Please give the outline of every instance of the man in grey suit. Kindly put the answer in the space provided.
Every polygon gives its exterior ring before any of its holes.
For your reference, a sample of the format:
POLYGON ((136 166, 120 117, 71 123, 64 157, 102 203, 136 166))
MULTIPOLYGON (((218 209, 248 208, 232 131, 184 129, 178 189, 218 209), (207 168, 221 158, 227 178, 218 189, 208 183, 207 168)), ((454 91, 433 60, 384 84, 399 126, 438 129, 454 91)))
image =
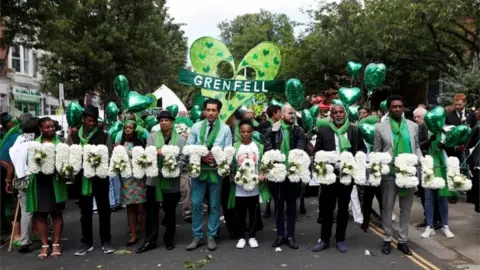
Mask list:
MULTIPOLYGON (((404 99, 400 96, 390 96, 387 101, 387 107, 389 111, 388 118, 381 123, 377 124, 375 133, 374 148, 374 152, 385 152, 390 154, 392 158, 401 153, 412 153, 417 155, 420 161, 422 154, 418 139, 418 125, 412 121, 408 120, 403 117, 404 107, 404 99)), ((395 182, 395 176, 393 171, 388 175, 383 177, 381 184, 383 210, 382 213, 382 224, 384 232, 383 240, 382 253, 387 254, 391 253, 392 229, 392 214, 395 202, 399 189, 395 182)), ((407 255, 413 255, 406 243, 407 242, 409 221, 414 195, 414 189, 407 189, 406 194, 401 194, 404 196, 399 196, 400 214, 400 224, 398 244, 398 249, 407 255)))

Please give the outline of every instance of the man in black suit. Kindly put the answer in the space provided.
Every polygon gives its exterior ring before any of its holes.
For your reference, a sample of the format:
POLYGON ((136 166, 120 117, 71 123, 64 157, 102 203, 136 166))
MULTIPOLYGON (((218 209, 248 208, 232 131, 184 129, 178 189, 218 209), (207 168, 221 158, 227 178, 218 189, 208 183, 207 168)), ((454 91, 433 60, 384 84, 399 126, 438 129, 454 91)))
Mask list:
MULTIPOLYGON (((322 217, 321 234, 321 241, 313 247, 313 251, 318 252, 328 248, 330 239, 332 233, 333 213, 338 201, 336 233, 337 250, 345 254, 348 250, 345 240, 346 229, 348 222, 348 211, 353 185, 353 181, 348 186, 339 182, 340 168, 336 165, 335 172, 337 179, 336 183, 329 185, 321 184, 320 204, 322 217)), ((362 151, 366 153, 366 148, 363 139, 361 138, 357 127, 349 124, 345 108, 341 105, 333 105, 330 110, 331 124, 327 127, 323 127, 318 130, 317 138, 315 146, 315 153, 321 150, 326 151, 336 151, 339 156, 341 152, 348 151, 355 155, 357 151, 362 151)))
MULTIPOLYGON (((467 202, 475 204, 475 211, 480 213, 480 142, 479 144, 480 138, 480 120, 474 128, 466 144, 466 150, 468 154, 469 149, 474 148, 473 152, 468 156, 467 162, 470 166, 470 170, 473 174, 472 181, 472 189, 467 194, 467 202)), ((480 119, 480 111, 477 117, 480 119)))
MULTIPOLYGON (((456 94, 454 98, 454 102, 455 110, 450 112, 447 114, 446 125, 452 125, 456 126, 464 124, 472 128, 475 126, 476 122, 475 116, 473 112, 465 108, 466 104, 466 98, 465 94, 456 94)), ((447 148, 445 149, 448 156, 455 156, 459 159, 461 164, 463 162, 465 157, 464 154, 464 145, 460 145, 454 148, 447 148)), ((457 196, 450 196, 449 202, 453 204, 457 203, 457 196)))

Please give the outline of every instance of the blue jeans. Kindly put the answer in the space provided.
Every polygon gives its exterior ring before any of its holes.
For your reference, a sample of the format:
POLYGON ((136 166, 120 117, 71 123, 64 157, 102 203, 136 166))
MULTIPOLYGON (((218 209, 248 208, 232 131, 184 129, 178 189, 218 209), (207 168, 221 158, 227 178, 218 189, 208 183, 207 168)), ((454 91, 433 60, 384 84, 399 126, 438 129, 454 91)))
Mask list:
POLYGON ((425 195, 425 207, 427 226, 433 227, 435 204, 435 196, 437 196, 438 205, 442 226, 448 226, 448 197, 443 197, 438 195, 438 190, 430 189, 424 189, 425 195))
POLYGON ((203 232, 202 228, 203 222, 203 204, 206 191, 208 186, 209 193, 210 213, 208 219, 208 229, 207 236, 209 239, 213 239, 217 233, 220 223, 221 192, 221 179, 219 176, 219 183, 213 183, 209 182, 210 179, 203 180, 199 180, 192 177, 191 184, 192 212, 192 225, 193 237, 199 239, 203 239, 203 232))
POLYGON ((117 176, 110 178, 109 195, 110 207, 112 208, 116 207, 120 205, 120 195, 121 189, 120 178, 117 176))

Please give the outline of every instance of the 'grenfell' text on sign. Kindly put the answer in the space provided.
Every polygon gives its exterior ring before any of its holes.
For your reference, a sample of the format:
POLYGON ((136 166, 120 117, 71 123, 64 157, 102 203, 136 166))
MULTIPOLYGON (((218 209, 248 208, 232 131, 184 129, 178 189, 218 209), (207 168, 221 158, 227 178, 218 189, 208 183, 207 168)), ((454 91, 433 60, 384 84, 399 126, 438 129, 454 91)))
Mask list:
POLYGON ((215 77, 207 76, 192 72, 184 69, 180 69, 179 76, 179 81, 180 83, 199 88, 218 91, 228 91, 252 93, 283 93, 285 90, 285 80, 273 80, 269 81, 253 80, 240 80, 226 79, 215 77))

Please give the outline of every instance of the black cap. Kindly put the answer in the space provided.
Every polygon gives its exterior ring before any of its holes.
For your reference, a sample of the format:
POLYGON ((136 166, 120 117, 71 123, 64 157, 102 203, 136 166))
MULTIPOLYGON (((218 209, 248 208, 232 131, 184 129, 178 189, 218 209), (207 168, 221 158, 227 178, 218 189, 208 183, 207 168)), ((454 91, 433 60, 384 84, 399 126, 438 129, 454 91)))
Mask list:
POLYGON ((160 111, 157 115, 157 119, 165 118, 170 119, 173 121, 175 121, 175 119, 170 111, 166 110, 164 110, 160 111))
POLYGON ((100 118, 99 117, 99 112, 98 108, 92 105, 87 105, 84 109, 83 115, 86 116, 90 116, 96 119, 100 118))

